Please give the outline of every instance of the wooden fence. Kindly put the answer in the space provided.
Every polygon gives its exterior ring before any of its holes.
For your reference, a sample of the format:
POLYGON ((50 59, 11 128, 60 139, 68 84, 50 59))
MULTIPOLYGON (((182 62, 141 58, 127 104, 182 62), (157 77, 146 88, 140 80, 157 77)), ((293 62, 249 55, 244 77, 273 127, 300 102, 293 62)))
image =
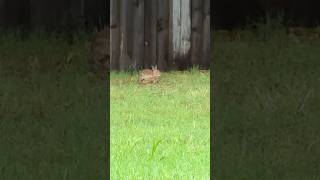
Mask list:
POLYGON ((43 28, 49 31, 60 30, 66 31, 75 30, 79 28, 90 27, 88 28, 96 27, 100 28, 109 23, 110 7, 110 0, 0 0, 0 28, 21 28, 33 30, 34 29, 43 28))
POLYGON ((111 0, 110 4, 111 8, 110 23, 111 34, 110 38, 111 44, 111 63, 111 70, 123 70, 149 68, 153 65, 157 65, 159 69, 163 71, 172 70, 182 70, 194 66, 198 66, 203 69, 210 69, 210 60, 209 56, 210 48, 210 0, 111 0))

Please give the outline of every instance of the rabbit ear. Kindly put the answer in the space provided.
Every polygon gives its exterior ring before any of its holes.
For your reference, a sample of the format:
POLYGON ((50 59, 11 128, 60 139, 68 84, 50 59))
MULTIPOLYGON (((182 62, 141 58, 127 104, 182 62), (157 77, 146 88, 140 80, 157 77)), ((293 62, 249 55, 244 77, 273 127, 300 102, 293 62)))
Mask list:
POLYGON ((152 70, 157 70, 157 65, 153 66, 152 65, 152 70))

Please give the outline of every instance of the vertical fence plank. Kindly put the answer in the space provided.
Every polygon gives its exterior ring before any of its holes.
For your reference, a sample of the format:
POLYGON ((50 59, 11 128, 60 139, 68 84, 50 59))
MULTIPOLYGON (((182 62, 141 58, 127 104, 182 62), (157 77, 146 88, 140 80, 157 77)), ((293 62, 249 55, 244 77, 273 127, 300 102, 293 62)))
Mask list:
POLYGON ((133 49, 133 53, 132 60, 135 68, 138 69, 144 68, 143 67, 143 63, 144 43, 144 0, 135 0, 134 21, 134 32, 133 49))
POLYGON ((129 37, 128 30, 128 21, 131 20, 128 16, 129 4, 129 2, 132 0, 121 0, 121 3, 120 8, 121 6, 120 13, 121 16, 120 21, 120 57, 119 62, 120 60, 120 68, 118 68, 122 71, 127 70, 131 67, 129 67, 130 62, 130 58, 128 54, 128 35, 129 37))
POLYGON ((151 65, 157 65, 157 0, 149 0, 152 2, 151 5, 151 40, 150 44, 151 56, 151 65))
POLYGON ((171 55, 173 59, 174 59, 179 56, 179 51, 181 43, 181 27, 180 29, 181 23, 181 5, 180 0, 172 0, 171 17, 170 17, 172 21, 171 27, 172 41, 172 50, 171 55))
POLYGON ((187 68, 190 64, 190 60, 189 56, 190 52, 190 47, 191 25, 191 21, 190 0, 173 0, 172 2, 171 15, 171 27, 172 47, 171 56, 173 59, 175 65, 181 69, 187 68))
POLYGON ((198 0, 192 0, 192 38, 191 42, 192 46, 191 51, 191 63, 194 65, 198 65, 201 61, 202 56, 201 55, 201 49, 202 45, 201 41, 202 25, 202 11, 201 13, 202 7, 202 1, 198 0))
POLYGON ((158 11, 157 30, 157 64, 159 69, 163 71, 164 70, 168 69, 169 47, 168 48, 169 39, 168 34, 169 36, 169 0, 159 0, 157 1, 158 5, 158 11))
POLYGON ((180 41, 181 43, 180 36, 180 29, 179 25, 181 21, 180 20, 180 0, 171 0, 169 6, 170 6, 169 25, 169 70, 173 70, 177 69, 177 58, 178 56, 176 52, 179 47, 180 49, 180 41))
POLYGON ((144 58, 143 60, 144 68, 150 67, 152 63, 150 62, 151 56, 150 50, 151 50, 150 46, 151 38, 151 1, 149 0, 145 0, 144 13, 145 11, 144 22, 145 22, 144 27, 144 58))
POLYGON ((203 67, 201 68, 210 68, 210 40, 211 42, 210 35, 210 0, 204 0, 203 7, 203 21, 202 40, 202 57, 200 65, 203 67))
POLYGON ((169 55, 168 58, 168 70, 172 70, 176 68, 175 62, 173 56, 173 32, 172 34, 173 30, 172 31, 173 27, 173 4, 172 0, 170 0, 169 5, 169 21, 168 32, 169 30, 168 39, 168 48, 169 46, 168 55, 169 55))
POLYGON ((134 9, 135 11, 134 5, 135 7, 135 2, 134 0, 130 0, 128 1, 127 18, 126 16, 127 20, 126 32, 127 36, 127 45, 128 65, 129 69, 133 69, 135 68, 135 64, 132 58, 133 54, 133 48, 134 32, 134 26, 135 16, 134 9))
MULTIPOLYGON (((179 51, 180 52, 180 56, 182 56, 185 61, 188 61, 189 59, 187 56, 189 52, 190 48, 191 29, 191 21, 190 0, 181 0, 181 22, 180 29, 181 27, 181 43, 179 51)), ((190 63, 186 62, 184 62, 188 64, 190 63)))
POLYGON ((119 62, 120 52, 120 1, 118 0, 112 0, 110 1, 111 5, 111 9, 110 24, 110 34, 111 32, 110 41, 111 45, 110 46, 111 55, 110 62, 110 70, 119 70, 120 66, 119 62))
POLYGON ((119 45, 119 41, 120 25, 119 26, 120 20, 120 12, 119 1, 115 0, 111 0, 110 3, 110 13, 111 11, 110 18, 110 71, 113 70, 118 70, 119 66, 119 60, 118 62, 119 56, 119 48, 118 50, 119 45))
POLYGON ((157 56, 156 55, 156 30, 157 10, 156 5, 156 0, 146 0, 145 3, 145 33, 144 37, 145 39, 144 64, 145 68, 149 68, 154 65, 156 65, 156 60, 157 56))

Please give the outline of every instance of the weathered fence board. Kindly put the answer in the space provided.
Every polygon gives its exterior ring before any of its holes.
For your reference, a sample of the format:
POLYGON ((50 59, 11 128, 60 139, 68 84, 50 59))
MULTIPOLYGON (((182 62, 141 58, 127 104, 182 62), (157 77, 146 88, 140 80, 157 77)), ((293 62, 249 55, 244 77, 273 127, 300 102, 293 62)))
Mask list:
POLYGON ((132 59, 133 63, 132 63, 134 67, 141 67, 143 66, 144 48, 143 49, 144 45, 144 2, 142 1, 136 1, 134 11, 134 29, 133 51, 133 55, 132 59))
POLYGON ((210 0, 205 0, 203 10, 203 15, 204 15, 203 19, 203 23, 202 40, 203 44, 202 45, 202 57, 200 65, 205 66, 210 66, 210 61, 207 60, 210 59, 210 44, 211 40, 210 35, 210 0))
POLYGON ((169 0, 158 0, 158 12, 157 29, 158 33, 157 40, 157 58, 158 62, 157 64, 159 69, 168 69, 169 65, 168 63, 169 53, 169 45, 168 47, 169 39, 169 0))
POLYGON ((210 0, 111 0, 111 70, 123 70, 149 68, 153 65, 157 65, 160 70, 164 71, 178 69, 182 70, 196 65, 207 70, 210 66, 209 54, 210 46, 210 0))
POLYGON ((201 41, 202 23, 203 25, 202 20, 203 18, 201 10, 201 1, 192 1, 192 39, 191 43, 192 47, 191 54, 191 62, 192 64, 196 64, 201 58, 201 48, 202 46, 201 41), (194 48, 197 47, 199 48, 194 48))
MULTIPOLYGON (((190 49, 190 45, 191 27, 191 19, 190 4, 190 0, 184 0, 179 2, 181 3, 179 4, 180 8, 180 17, 177 17, 177 19, 181 19, 180 20, 178 28, 180 28, 180 38, 181 36, 180 42, 173 42, 174 44, 176 43, 180 43, 180 48, 178 49, 177 50, 178 55, 182 55, 187 54, 190 49)), ((175 19, 174 17, 173 19, 175 19)), ((174 50, 175 52, 175 49, 174 50)))
POLYGON ((156 48, 157 26, 157 14, 156 1, 158 0, 146 0, 145 3, 145 34, 144 38, 145 44, 144 49, 144 66, 149 67, 156 64, 156 48))
POLYGON ((130 34, 128 26, 131 19, 127 18, 130 17, 131 17, 128 11, 131 4, 132 0, 122 0, 121 3, 121 9, 120 16, 121 14, 120 23, 120 60, 121 58, 120 65, 120 70, 122 70, 129 69, 130 65, 130 58, 128 52, 128 39, 131 34, 130 34))
POLYGON ((111 53, 110 64, 111 69, 119 69, 120 67, 119 62, 120 53, 119 49, 120 45, 120 29, 119 31, 120 25, 119 27, 120 19, 120 10, 119 5, 120 7, 120 2, 118 1, 111 1, 110 4, 111 8, 110 23, 110 34, 111 32, 110 41, 111 44, 110 49, 111 53))

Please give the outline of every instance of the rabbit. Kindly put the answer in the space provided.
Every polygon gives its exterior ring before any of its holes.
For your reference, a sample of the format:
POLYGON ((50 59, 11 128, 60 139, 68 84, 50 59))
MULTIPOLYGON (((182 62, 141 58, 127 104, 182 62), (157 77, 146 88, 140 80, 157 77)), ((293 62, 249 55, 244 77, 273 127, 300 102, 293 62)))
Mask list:
POLYGON ((152 69, 145 69, 139 72, 139 81, 141 84, 156 83, 158 82, 161 75, 160 71, 157 68, 157 66, 152 66, 152 69))

